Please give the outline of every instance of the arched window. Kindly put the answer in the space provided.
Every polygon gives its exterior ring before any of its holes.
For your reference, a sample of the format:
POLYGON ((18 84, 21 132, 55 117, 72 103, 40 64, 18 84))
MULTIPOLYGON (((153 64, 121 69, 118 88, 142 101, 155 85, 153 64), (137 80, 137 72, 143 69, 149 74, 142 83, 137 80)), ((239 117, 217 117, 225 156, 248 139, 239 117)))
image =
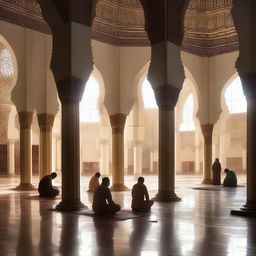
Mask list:
POLYGON ((13 75, 13 68, 11 56, 9 52, 6 48, 2 48, 1 50, 0 48, 0 73, 2 77, 9 77, 13 75))
POLYGON ((157 104, 156 103, 154 92, 149 81, 145 78, 142 85, 142 96, 145 109, 146 108, 158 108, 157 104))
POLYGON ((239 75, 237 78, 233 80, 226 90, 225 94, 225 98, 228 109, 230 114, 241 113, 245 113, 247 109, 247 104, 243 91, 239 75))
POLYGON ((193 118, 194 106, 194 102, 192 93, 190 93, 187 98, 184 104, 182 119, 182 122, 180 126, 180 131, 193 131, 195 130, 195 126, 193 118))
POLYGON ((80 122, 86 122, 90 123, 95 122, 99 122, 99 113, 97 105, 98 104, 99 92, 99 85, 95 78, 91 76, 87 82, 86 85, 84 92, 83 97, 80 103, 80 122))

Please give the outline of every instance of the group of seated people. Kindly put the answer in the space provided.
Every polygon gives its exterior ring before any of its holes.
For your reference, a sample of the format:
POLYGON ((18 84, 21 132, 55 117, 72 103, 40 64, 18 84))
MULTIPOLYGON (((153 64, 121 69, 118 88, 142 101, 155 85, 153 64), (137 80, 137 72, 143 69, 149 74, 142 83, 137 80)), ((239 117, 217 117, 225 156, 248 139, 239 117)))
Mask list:
MULTIPOLYGON (((108 177, 103 177, 101 184, 99 184, 99 177, 102 175, 98 172, 90 179, 89 186, 89 192, 94 192, 92 208, 96 215, 100 215, 109 214, 113 214, 121 210, 121 207, 113 201, 110 189, 109 190, 110 181, 108 177)), ((132 202, 131 207, 134 212, 149 212, 154 202, 149 199, 147 188, 144 184, 144 177, 139 177, 137 183, 133 186, 132 191, 132 202)), ((59 190, 52 186, 52 180, 56 178, 57 174, 54 172, 49 175, 43 177, 40 181, 38 189, 40 197, 49 197, 51 198, 56 196, 59 194, 59 190)))
MULTIPOLYGON (((89 183, 89 192, 94 192, 92 208, 95 214, 100 215, 109 214, 113 214, 121 210, 121 206, 117 204, 113 201, 110 189, 109 190, 110 181, 108 177, 104 177, 100 186, 98 181, 101 173, 96 173, 91 179, 89 183)), ((149 199, 147 188, 144 184, 144 177, 139 177, 137 183, 133 186, 132 191, 132 202, 131 207, 134 212, 149 212, 154 202, 149 199)))

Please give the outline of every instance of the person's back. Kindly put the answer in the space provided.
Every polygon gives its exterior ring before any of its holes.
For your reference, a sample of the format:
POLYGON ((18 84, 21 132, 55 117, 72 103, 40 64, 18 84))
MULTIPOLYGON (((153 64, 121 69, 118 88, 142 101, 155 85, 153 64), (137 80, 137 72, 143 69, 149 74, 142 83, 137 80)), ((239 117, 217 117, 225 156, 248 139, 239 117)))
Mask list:
POLYGON ((213 174, 212 183, 214 185, 220 185, 221 183, 221 165, 218 158, 216 158, 212 166, 212 170, 213 174))
POLYGON ((98 186, 100 186, 99 181, 100 173, 98 172, 90 179, 89 184, 89 190, 87 191, 94 192, 98 186))
POLYGON ((53 172, 49 175, 44 176, 39 182, 38 191, 41 197, 54 197, 58 195, 59 194, 59 190, 58 189, 54 189, 52 185, 52 179, 56 178, 57 174, 53 172))
POLYGON ((225 169, 224 171, 226 174, 226 176, 223 183, 223 186, 230 187, 236 187, 237 185, 237 178, 235 172, 231 170, 225 169))
POLYGON ((139 177, 138 179, 138 183, 133 186, 132 191, 132 204, 131 206, 133 211, 138 212, 145 212, 150 211, 150 209, 154 202, 152 201, 154 200, 149 200, 149 196, 148 194, 147 187, 142 183, 144 183, 144 179, 143 177, 139 177))
POLYGON ((96 188, 95 192, 94 192, 92 208, 96 215, 97 214, 102 214, 100 215, 109 214, 113 214, 121 209, 120 205, 116 204, 115 203, 112 199, 112 197, 110 189, 108 187, 110 183, 109 179, 106 177, 102 179, 102 184, 96 188))

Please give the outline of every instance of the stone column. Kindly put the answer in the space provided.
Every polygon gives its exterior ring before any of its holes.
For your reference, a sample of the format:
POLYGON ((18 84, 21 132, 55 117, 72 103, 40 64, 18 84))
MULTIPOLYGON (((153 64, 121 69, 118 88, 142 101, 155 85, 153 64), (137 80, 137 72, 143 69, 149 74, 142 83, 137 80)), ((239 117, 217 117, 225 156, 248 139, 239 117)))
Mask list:
POLYGON ((240 211, 231 211, 231 214, 238 215, 251 216, 256 217, 256 156, 256 138, 255 134, 256 126, 256 73, 240 76, 242 81, 243 87, 247 101, 247 188, 247 198, 246 203, 240 211))
POLYGON ((105 176, 109 176, 109 149, 108 140, 102 139, 100 145, 100 150, 101 154, 100 155, 100 170, 101 174, 105 176))
POLYGON ((20 127, 20 183, 18 187, 15 188, 18 190, 30 190, 34 189, 33 185, 31 184, 32 182, 32 152, 31 131, 31 126, 32 122, 33 114, 32 112, 18 112, 20 127))
POLYGON ((50 174, 52 171, 52 130, 54 119, 54 115, 45 113, 42 113, 37 115, 38 117, 38 121, 40 129, 40 150, 39 148, 40 154, 40 159, 39 157, 40 165, 40 178, 50 174))
POLYGON ((127 175, 128 175, 128 148, 126 145, 124 148, 124 174, 127 175))
POLYGON ((134 176, 136 176, 136 178, 137 178, 142 175, 142 144, 139 142, 135 142, 134 145, 133 149, 134 155, 134 176))
POLYGON ((212 170, 211 172, 212 164, 212 140, 213 124, 202 124, 201 127, 204 139, 204 154, 203 173, 203 179, 202 183, 205 184, 211 184, 212 178, 212 170))
POLYGON ((62 185, 62 200, 56 207, 56 209, 61 211, 64 210, 66 211, 71 210, 77 210, 85 207, 80 200, 80 130, 79 107, 80 99, 83 95, 80 95, 79 91, 68 92, 63 89, 63 91, 59 88, 67 88, 69 84, 76 88, 80 88, 85 85, 83 81, 73 78, 62 81, 59 81, 58 84, 59 93, 62 105, 61 107, 62 113, 61 136, 61 151, 62 185))
POLYGON ((8 140, 8 175, 11 176, 15 176, 15 140, 10 140, 12 139, 8 140))
POLYGON ((124 184, 124 130, 126 118, 126 115, 122 113, 118 113, 116 114, 110 115, 110 119, 112 131, 112 182, 113 184, 111 188, 114 191, 123 191, 127 189, 127 188, 124 184))
POLYGON ((155 198, 155 200, 160 201, 180 201, 181 199, 176 195, 175 190, 175 117, 174 108, 179 94, 179 90, 180 89, 168 86, 164 86, 158 88, 154 90, 158 106, 159 106, 159 168, 159 172, 158 193, 155 198))

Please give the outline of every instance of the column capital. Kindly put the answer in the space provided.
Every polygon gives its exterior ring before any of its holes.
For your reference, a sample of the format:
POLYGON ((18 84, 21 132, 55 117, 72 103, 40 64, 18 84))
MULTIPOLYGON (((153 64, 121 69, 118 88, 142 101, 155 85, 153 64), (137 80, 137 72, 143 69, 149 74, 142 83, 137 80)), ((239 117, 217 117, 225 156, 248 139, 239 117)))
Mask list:
POLYGON ((37 114, 39 126, 41 130, 46 131, 51 130, 54 122, 55 115, 53 114, 43 113, 39 113, 41 114, 37 114))
POLYGON ((212 140, 213 126, 215 125, 211 124, 201 124, 202 133, 204 137, 205 143, 206 144, 212 144, 212 140))
POLYGON ((157 104, 160 110, 170 110, 174 108, 177 102, 181 88, 174 87, 172 86, 165 85, 155 88, 154 89, 155 96, 157 104))
POLYGON ((113 114, 109 116, 112 129, 112 133, 123 133, 125 125, 127 115, 122 113, 116 113, 118 114, 113 114))
POLYGON ((256 71, 255 73, 243 74, 240 75, 240 77, 242 84, 243 90, 247 100, 256 100, 256 71))
POLYGON ((68 77, 68 78, 61 80, 56 81, 58 92, 61 103, 71 103, 80 102, 81 98, 82 98, 86 82, 80 79, 73 77, 68 77))
POLYGON ((30 129, 32 124, 33 114, 32 112, 22 111, 23 112, 18 112, 20 127, 22 129, 30 129))

